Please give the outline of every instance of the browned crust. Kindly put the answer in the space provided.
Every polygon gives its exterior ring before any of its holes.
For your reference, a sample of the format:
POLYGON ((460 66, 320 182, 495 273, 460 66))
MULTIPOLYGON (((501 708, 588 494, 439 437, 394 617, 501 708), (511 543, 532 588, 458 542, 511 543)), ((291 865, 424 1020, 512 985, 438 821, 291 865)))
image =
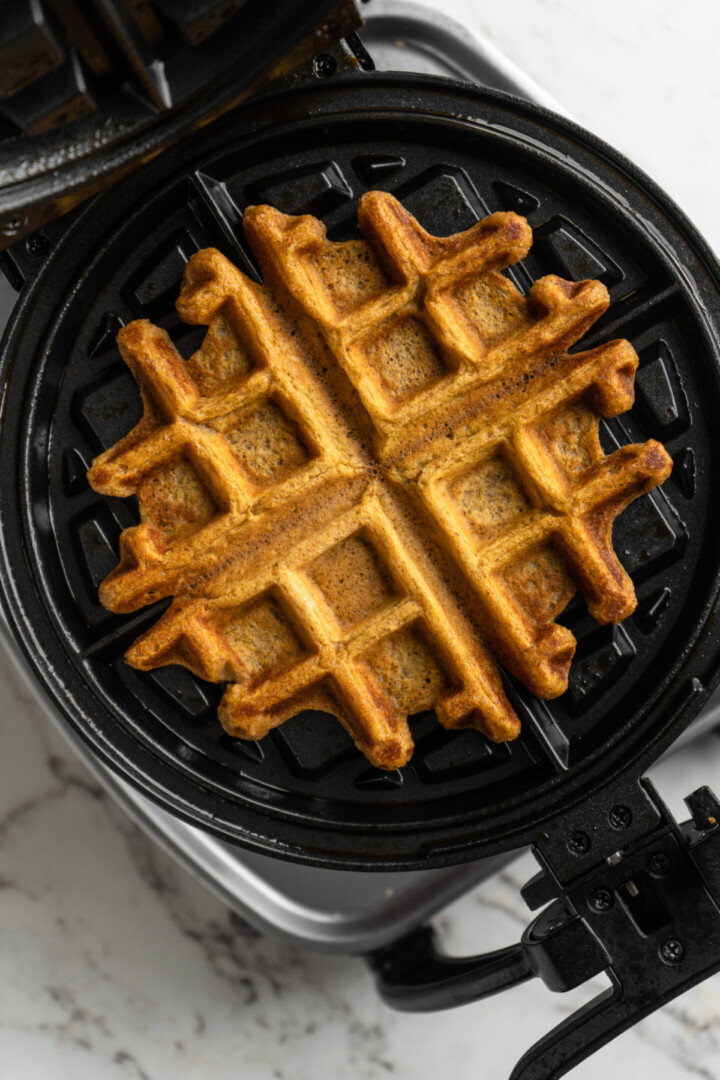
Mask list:
POLYGON ((525 298, 500 271, 525 256, 533 239, 525 219, 511 213, 494 213, 463 234, 433 238, 388 193, 370 192, 358 204, 362 240, 333 245, 313 217, 291 218, 267 206, 247 208, 244 228, 262 267, 266 285, 255 285, 213 248, 196 253, 188 263, 177 307, 184 320, 209 327, 202 349, 184 361, 164 331, 141 319, 119 333, 118 344, 140 387, 145 414, 135 430, 93 462, 88 479, 100 493, 139 496, 141 524, 122 533, 119 565, 101 585, 100 601, 112 611, 130 612, 164 595, 177 598, 159 622, 131 646, 125 659, 142 670, 179 662, 205 679, 229 683, 218 712, 226 731, 243 738, 259 738, 305 707, 334 713, 372 763, 388 770, 406 763, 413 750, 407 716, 432 707, 447 728, 475 727, 496 742, 516 738, 520 723, 505 695, 494 655, 539 697, 564 693, 576 639, 554 620, 579 588, 599 622, 620 622, 636 608, 635 590, 612 549, 612 523, 629 502, 666 479, 673 463, 654 440, 604 455, 598 436, 598 419, 630 409, 638 357, 627 341, 614 341, 585 353, 567 353, 610 303, 603 284, 544 277, 525 298))

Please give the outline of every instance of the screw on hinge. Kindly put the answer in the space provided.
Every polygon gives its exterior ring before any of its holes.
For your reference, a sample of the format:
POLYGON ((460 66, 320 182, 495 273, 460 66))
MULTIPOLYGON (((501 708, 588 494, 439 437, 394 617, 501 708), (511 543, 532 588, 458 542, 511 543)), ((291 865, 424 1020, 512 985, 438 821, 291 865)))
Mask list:
POLYGON ((613 904, 613 899, 612 894, 606 889, 600 888, 592 892, 588 898, 589 907, 598 912, 604 912, 609 910, 613 904))
POLYGON ((317 78, 328 78, 335 74, 338 66, 337 62, 333 56, 327 53, 323 53, 315 57, 313 61, 313 72, 317 78))
POLYGON ((567 840, 567 848, 570 853, 574 855, 581 855, 586 853, 590 850, 591 842, 589 836, 581 830, 570 835, 567 840))
POLYGON ((664 852, 659 851, 652 854, 648 861, 648 868, 651 873, 656 876, 664 876, 669 872, 670 866, 670 859, 664 852))
POLYGON ((623 805, 618 805, 612 808, 608 816, 608 820, 611 826, 616 829, 625 829, 629 827, 632 822, 632 814, 629 808, 623 805))
POLYGON ((684 948, 681 942, 676 939, 669 939, 659 948, 659 955, 662 960, 669 964, 675 964, 680 962, 684 955, 684 948))
POLYGON ((26 243, 26 249, 30 255, 37 257, 45 257, 50 251, 52 246, 50 241, 47 236, 42 233, 36 233, 27 238, 26 243))

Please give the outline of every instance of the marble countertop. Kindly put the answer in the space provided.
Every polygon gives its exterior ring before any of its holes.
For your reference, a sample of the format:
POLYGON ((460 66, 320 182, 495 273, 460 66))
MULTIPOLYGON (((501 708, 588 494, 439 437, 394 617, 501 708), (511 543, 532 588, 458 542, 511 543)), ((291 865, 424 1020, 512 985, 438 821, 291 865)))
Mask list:
MULTIPOLYGON (((29 1080, 237 1080, 363 1080, 381 1077, 426 1080, 450 1074, 458 1080, 504 1080, 523 1049, 598 991, 594 984, 564 996, 531 982, 490 1001, 428 1018, 394 1013, 380 1002, 361 960, 311 954, 255 934, 139 832, 96 784, 30 698, 6 659, 0 654, 3 722, 0 726, 0 1056, 2 1074, 29 1080)), ((678 200, 713 244, 720 251, 720 201, 715 192, 719 150, 716 119, 720 94, 714 45, 720 33, 720 7, 706 0, 679 5, 669 0, 607 0, 600 6, 568 0, 513 0, 512 4, 477 4, 472 0, 443 0, 443 10, 486 33, 585 124, 636 160, 678 200)), ((720 982, 718 978, 703 984, 607 1047, 573 1074, 586 1080, 653 1072, 664 1080, 692 1077, 720 1078, 720 982)), ((529 919, 517 889, 535 868, 524 858, 451 907, 438 922, 446 942, 457 953, 496 948, 514 941, 529 919)), ((711 735, 658 767, 655 780, 675 812, 682 815, 682 797, 702 782, 720 787, 720 738, 711 735)))

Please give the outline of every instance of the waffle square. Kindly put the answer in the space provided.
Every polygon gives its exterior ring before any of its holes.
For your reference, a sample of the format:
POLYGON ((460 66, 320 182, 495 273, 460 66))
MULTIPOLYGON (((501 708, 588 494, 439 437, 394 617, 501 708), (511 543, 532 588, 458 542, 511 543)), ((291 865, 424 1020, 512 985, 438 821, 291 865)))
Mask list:
POLYGON ((628 341, 617 340, 585 352, 567 352, 609 305, 607 290, 597 281, 569 282, 550 274, 536 282, 526 298, 501 271, 525 256, 533 239, 526 220, 512 213, 494 213, 463 234, 433 237, 387 192, 369 192, 358 203, 361 240, 330 243, 320 220, 285 216, 267 205, 247 208, 244 229, 263 271, 264 285, 251 281, 215 249, 200 251, 188 261, 177 308, 184 321, 208 327, 201 348, 184 360, 163 330, 142 319, 122 328, 117 343, 139 386, 145 412, 136 429, 94 461, 88 475, 95 490, 112 496, 138 495, 141 523, 120 535, 120 562, 100 586, 101 603, 114 612, 130 612, 165 596, 175 597, 166 614, 126 652, 127 663, 144 670, 178 662, 207 680, 228 683, 218 713, 231 735, 255 740, 305 708, 335 714, 373 765, 391 770, 406 763, 414 749, 407 718, 431 707, 446 728, 475 727, 495 742, 515 738, 521 726, 503 688, 498 661, 539 697, 551 698, 565 691, 576 639, 555 620, 579 589, 599 623, 620 622, 636 608, 635 589, 612 550, 612 521, 632 500, 667 479, 672 461, 656 440, 604 454, 597 432, 600 416, 615 416, 632 406, 637 356, 628 341))

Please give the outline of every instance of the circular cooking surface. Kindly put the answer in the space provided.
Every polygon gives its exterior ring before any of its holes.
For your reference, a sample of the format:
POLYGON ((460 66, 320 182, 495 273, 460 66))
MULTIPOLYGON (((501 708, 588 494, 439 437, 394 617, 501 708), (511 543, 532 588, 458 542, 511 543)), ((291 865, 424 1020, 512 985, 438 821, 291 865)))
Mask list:
POLYGON ((625 769, 636 776, 694 716, 716 682, 717 501, 710 497, 719 471, 718 267, 693 228, 650 181, 608 148, 563 119, 502 95, 427 78, 374 74, 279 95, 214 125, 94 200, 73 223, 19 302, 4 345, 2 376, 8 381, 0 443, 3 601, 10 624, 53 703, 105 762, 151 797, 186 819, 254 849, 327 865, 378 869, 442 866, 530 842, 545 819, 625 769), (431 713, 412 718, 415 756, 399 773, 371 769, 337 722, 320 714, 301 714, 255 744, 225 735, 215 713, 222 690, 175 666, 144 674, 123 664, 124 649, 156 620, 168 602, 123 617, 99 606, 96 587, 116 563, 119 532, 138 521, 133 501, 99 497, 84 475, 92 458, 127 432, 140 416, 139 395, 113 340, 121 324, 147 317, 167 329, 185 356, 197 348, 199 329, 183 325, 173 310, 184 262, 197 248, 216 246, 248 273, 258 274, 240 225, 244 206, 265 201, 288 213, 312 213, 326 220, 331 240, 355 237, 357 198, 372 187, 389 190, 434 234, 458 232, 494 210, 513 209, 527 216, 536 237, 530 255, 509 273, 524 292, 542 274, 601 279, 610 289, 611 307, 578 346, 584 349, 617 337, 628 337, 640 355, 633 410, 600 426, 605 450, 655 436, 676 462, 670 480, 623 512, 614 527, 614 548, 636 585, 638 612, 619 626, 599 627, 578 597, 560 618, 579 639, 568 691, 559 699, 542 703, 508 677, 508 692, 524 726, 518 741, 495 746, 475 731, 446 733, 431 713))

